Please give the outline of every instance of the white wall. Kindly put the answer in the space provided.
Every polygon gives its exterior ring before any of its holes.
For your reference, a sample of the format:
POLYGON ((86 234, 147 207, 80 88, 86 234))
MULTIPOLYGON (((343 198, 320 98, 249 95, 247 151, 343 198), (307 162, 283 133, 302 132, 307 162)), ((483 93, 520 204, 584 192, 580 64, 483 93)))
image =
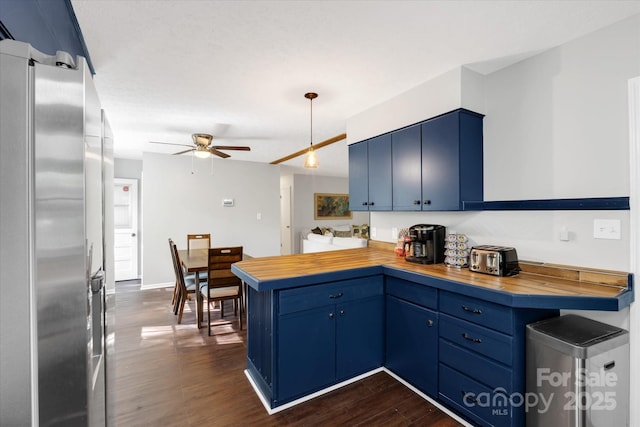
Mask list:
MULTIPOLYGON (((347 123, 348 135, 357 137, 351 142, 377 135, 455 108, 464 107, 486 114, 484 125, 484 200, 530 199, 541 198, 629 196, 627 80, 640 74, 640 16, 636 16, 483 77, 463 67, 448 73, 357 115, 347 123)), ((395 242, 390 230, 418 223, 440 223, 469 235, 480 243, 511 244, 517 248, 521 258, 629 271, 629 211, 557 211, 507 212, 420 213, 376 212, 370 214, 371 227, 376 229, 376 240, 395 242), (623 239, 613 241, 592 239, 592 222, 594 218, 621 219, 623 239), (560 226, 566 226, 570 232, 570 242, 559 242, 558 234, 560 226)))
POLYGON ((629 271, 629 211, 486 211, 484 212, 437 212, 431 213, 409 212, 379 212, 371 213, 371 226, 376 228, 376 240, 396 242, 398 236, 393 236, 391 232, 392 227, 402 228, 421 223, 444 224, 447 229, 466 234, 476 244, 491 244, 516 247, 520 259, 527 260, 623 271, 629 271), (594 218, 621 220, 622 232, 622 240, 612 240, 592 239, 594 218), (567 226, 570 238, 568 242, 559 240, 560 227, 567 226))
POLYGON ((186 248, 186 234, 191 233, 211 233, 213 246, 242 245, 245 253, 254 256, 278 255, 280 251, 280 237, 279 166, 260 163, 218 159, 209 160, 193 159, 189 156, 177 156, 149 153, 143 153, 144 180, 143 185, 144 226, 143 247, 143 286, 175 282, 167 239, 171 237, 179 248, 186 248), (222 207, 222 200, 226 198, 232 198, 235 202, 235 207, 222 207), (259 212, 262 219, 256 219, 259 212))
POLYGON ((352 212, 352 219, 330 220, 314 220, 314 193, 340 193, 349 194, 349 189, 348 178, 331 177, 316 175, 307 175, 295 174, 293 177, 293 192, 292 197, 293 211, 294 249, 294 253, 300 253, 300 233, 316 226, 324 227, 348 224, 350 225, 355 224, 360 225, 365 224, 369 224, 369 215, 365 212, 352 212))
POLYGON ((115 158, 114 161, 114 177, 119 178, 138 179, 139 181, 142 177, 142 160, 132 159, 125 159, 115 158))
MULTIPOLYGON (((629 143, 628 80, 640 75, 640 15, 631 18, 483 77, 453 71, 358 115, 346 124, 351 143, 460 107, 464 107, 486 114, 484 125, 484 200, 500 200, 629 196, 629 143), (425 113, 416 118, 416 111, 425 113)), ((625 271, 630 271, 630 211, 504 211, 500 212, 371 213, 370 220, 377 240, 395 242, 390 230, 418 223, 442 224, 468 235, 477 244, 502 244, 516 247, 521 259, 625 271), (597 240, 592 238, 594 218, 619 219, 622 225, 622 240, 597 240), (560 226, 566 226, 570 233, 570 242, 559 242, 558 234, 560 226)), ((579 312, 585 316, 629 329, 632 341, 640 339, 640 325, 635 317, 631 323, 628 308, 619 312, 579 312)), ((631 380, 632 402, 640 387, 639 369, 634 369, 631 380)), ((640 425, 640 414, 635 409, 631 411, 631 425, 640 425)), ((632 346, 631 360, 637 360, 637 346, 632 346)))
POLYGON ((629 196, 628 129, 628 80, 640 74, 640 18, 636 17, 570 42, 487 76, 485 80, 486 102, 484 167, 485 171, 485 200, 629 196))
POLYGON ((461 68, 457 68, 438 77, 424 83, 385 102, 348 119, 346 126, 348 143, 353 143, 418 122, 425 119, 460 107, 461 97, 461 68))

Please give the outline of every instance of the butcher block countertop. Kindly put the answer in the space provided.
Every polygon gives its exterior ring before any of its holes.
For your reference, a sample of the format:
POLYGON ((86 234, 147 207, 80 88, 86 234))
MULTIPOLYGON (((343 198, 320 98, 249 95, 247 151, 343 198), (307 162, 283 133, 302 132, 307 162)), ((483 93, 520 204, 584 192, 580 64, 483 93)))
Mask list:
POLYGON ((370 247, 304 254, 255 258, 232 265, 232 271, 257 291, 279 290, 382 274, 393 277, 514 307, 533 308, 607 310, 616 311, 628 306, 633 300, 632 275, 624 272, 596 270, 587 268, 526 262, 520 261, 521 273, 512 277, 499 277, 473 272, 466 268, 455 268, 440 264, 423 265, 408 262, 402 257, 397 256, 385 244, 372 247, 370 242, 370 247))

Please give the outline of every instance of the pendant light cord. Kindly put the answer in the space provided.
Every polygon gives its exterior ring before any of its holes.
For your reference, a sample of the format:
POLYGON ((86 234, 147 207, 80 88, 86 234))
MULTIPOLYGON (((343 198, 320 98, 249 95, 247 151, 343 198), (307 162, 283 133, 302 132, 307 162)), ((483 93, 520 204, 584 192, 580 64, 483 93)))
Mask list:
POLYGON ((310 98, 310 146, 312 147, 313 144, 312 139, 313 121, 313 98, 314 97, 310 98))

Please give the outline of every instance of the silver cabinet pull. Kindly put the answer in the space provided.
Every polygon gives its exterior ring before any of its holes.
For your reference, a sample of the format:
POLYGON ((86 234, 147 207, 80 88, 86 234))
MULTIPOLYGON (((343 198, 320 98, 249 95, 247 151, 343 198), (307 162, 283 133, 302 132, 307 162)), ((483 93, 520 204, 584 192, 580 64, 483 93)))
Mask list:
POLYGON ((481 343, 482 341, 481 339, 477 338, 473 338, 473 337, 468 335, 468 334, 464 332, 463 331, 462 336, 465 340, 471 341, 475 343, 481 343))
POLYGON ((479 309, 477 309, 471 308, 465 305, 463 305, 461 306, 463 310, 474 314, 482 314, 482 311, 479 309))

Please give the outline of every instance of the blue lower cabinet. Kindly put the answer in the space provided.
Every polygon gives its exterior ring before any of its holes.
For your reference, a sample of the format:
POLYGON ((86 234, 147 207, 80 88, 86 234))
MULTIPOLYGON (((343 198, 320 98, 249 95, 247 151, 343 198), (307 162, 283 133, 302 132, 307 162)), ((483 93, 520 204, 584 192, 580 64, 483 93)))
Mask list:
POLYGON ((382 366, 384 334, 383 320, 384 306, 382 276, 374 276, 366 279, 350 280, 282 291, 278 298, 280 302, 275 341, 276 374, 273 382, 272 407, 278 406, 382 366))
POLYGON ((386 352, 385 366, 390 370, 425 393, 437 398, 438 392, 438 314, 431 310, 389 295, 386 298, 386 352))
POLYGON ((382 295, 370 298, 354 301, 336 306, 336 380, 341 381, 382 366, 383 360, 383 340, 384 336, 383 323, 384 302, 382 295))
POLYGON ((558 310, 513 308, 446 291, 440 291, 439 354, 439 398, 443 403, 482 426, 525 426, 525 406, 523 401, 525 397, 525 328, 528 323, 558 315, 558 310))
POLYGON ((525 424, 525 408, 521 400, 525 392, 525 328, 528 323, 559 315, 558 310, 514 308, 448 291, 433 285, 380 275, 374 275, 272 291, 248 291, 248 334, 247 363, 248 373, 264 398, 275 408, 383 366, 434 399, 478 425, 521 426, 525 424))
POLYGON ((440 332, 440 336, 462 347, 500 362, 511 367, 513 360, 513 337, 488 328, 441 313, 440 332))
POLYGON ((439 376, 439 384, 440 398, 446 405, 470 419, 480 426, 500 426, 525 425, 514 423, 513 409, 509 402, 510 396, 499 389, 493 389, 440 363, 439 376))
POLYGON ((333 305, 280 316, 277 352, 278 387, 276 391, 279 400, 291 400, 327 386, 334 381, 336 364, 335 351, 335 322, 333 305))

